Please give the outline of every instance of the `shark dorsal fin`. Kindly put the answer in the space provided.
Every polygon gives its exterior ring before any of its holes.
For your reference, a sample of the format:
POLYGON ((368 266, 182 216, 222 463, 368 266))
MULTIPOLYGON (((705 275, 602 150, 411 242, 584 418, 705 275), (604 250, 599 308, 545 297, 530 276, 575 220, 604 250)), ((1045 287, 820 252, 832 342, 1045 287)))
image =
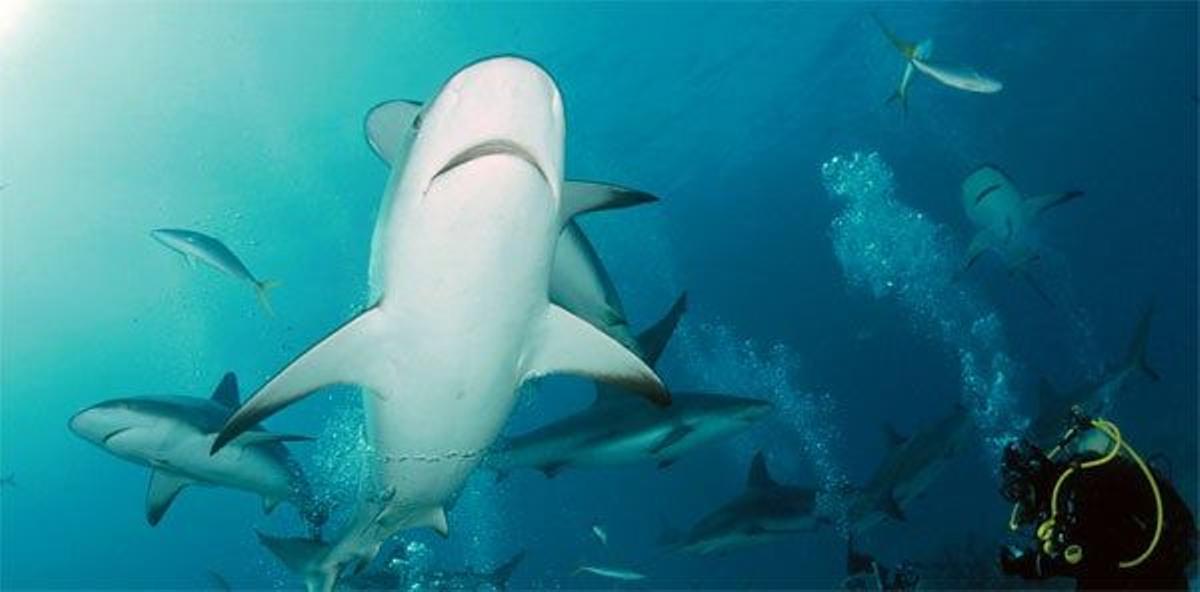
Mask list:
POLYGON ((236 408, 240 405, 240 398, 238 384, 235 373, 231 372, 227 372, 214 390, 211 396, 211 400, 227 407, 236 408))
POLYGON ((906 442, 907 438, 903 436, 896 430, 894 426, 889 423, 884 423, 883 428, 884 436, 889 448, 895 449, 901 446, 906 442))
POLYGON ((768 470, 763 451, 758 451, 753 459, 749 472, 747 480, 747 488, 752 490, 757 489, 767 489, 776 487, 777 483, 772 478, 768 470))
POLYGON ((404 135, 414 127, 422 108, 420 103, 404 100, 393 100, 376 105, 367 114, 364 125, 367 142, 378 157, 390 167, 406 159, 404 143, 404 135))

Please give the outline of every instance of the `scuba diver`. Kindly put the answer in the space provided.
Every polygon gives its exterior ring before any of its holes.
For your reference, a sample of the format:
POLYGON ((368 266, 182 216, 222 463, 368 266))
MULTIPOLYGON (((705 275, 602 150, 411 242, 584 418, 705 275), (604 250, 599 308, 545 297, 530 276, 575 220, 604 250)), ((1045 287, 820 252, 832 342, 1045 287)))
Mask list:
POLYGON ((1075 407, 1070 427, 1049 455, 1027 441, 1014 442, 1003 451, 1003 497, 1014 504, 1009 526, 1014 532, 1024 526, 1033 526, 1035 538, 1031 549, 1001 548, 1000 561, 1003 572, 1029 579, 1074 577, 1078 589, 1188 589, 1188 569, 1194 560, 1196 532, 1193 515, 1173 486, 1139 456, 1113 423, 1088 417, 1075 407))

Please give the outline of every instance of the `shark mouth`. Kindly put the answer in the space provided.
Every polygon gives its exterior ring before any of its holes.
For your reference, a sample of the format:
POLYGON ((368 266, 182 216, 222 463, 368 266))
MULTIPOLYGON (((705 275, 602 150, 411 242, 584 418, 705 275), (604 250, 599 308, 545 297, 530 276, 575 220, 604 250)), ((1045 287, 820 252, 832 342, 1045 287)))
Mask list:
POLYGON ((454 156, 430 179, 429 188, 441 176, 457 168, 473 161, 487 156, 503 154, 514 156, 528 163, 535 168, 548 185, 552 185, 547 173, 531 152, 518 144, 509 140, 499 139, 495 140, 489 140, 472 146, 454 156))
POLYGON ((102 444, 107 444, 113 438, 124 432, 134 429, 131 427, 122 427, 124 428, 119 428, 109 433, 102 438, 102 444))

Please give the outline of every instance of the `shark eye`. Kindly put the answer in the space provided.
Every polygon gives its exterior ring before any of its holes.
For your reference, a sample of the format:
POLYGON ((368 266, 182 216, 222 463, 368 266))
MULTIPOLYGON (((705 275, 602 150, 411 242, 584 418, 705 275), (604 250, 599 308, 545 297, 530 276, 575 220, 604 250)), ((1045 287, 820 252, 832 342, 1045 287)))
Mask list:
POLYGON ((419 113, 413 120, 412 128, 414 132, 419 131, 422 123, 423 113, 419 113))

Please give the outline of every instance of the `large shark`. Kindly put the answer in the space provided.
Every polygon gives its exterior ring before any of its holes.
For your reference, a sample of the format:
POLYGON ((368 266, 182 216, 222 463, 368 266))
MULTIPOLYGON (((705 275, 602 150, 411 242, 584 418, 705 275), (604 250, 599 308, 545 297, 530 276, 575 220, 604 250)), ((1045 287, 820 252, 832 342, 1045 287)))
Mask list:
POLYGON ((847 516, 851 534, 861 534, 889 517, 901 521, 905 520, 903 508, 926 491, 935 482, 951 459, 968 444, 972 425, 964 408, 958 407, 952 414, 906 438, 899 435, 890 427, 885 430, 891 449, 866 486, 852 494, 847 516))
POLYGON ((723 553, 734 549, 771 542, 790 535, 812 531, 830 522, 817 512, 818 493, 813 489, 796 487, 777 483, 768 472, 764 453, 758 452, 752 461, 745 489, 742 493, 704 517, 685 534, 665 532, 661 541, 668 549, 701 554, 723 553))
POLYGON ((963 267, 968 269, 985 251, 994 250, 1005 258, 1011 270, 1020 270, 1037 258, 1037 246, 1030 230, 1036 218, 1050 208, 1065 203, 1083 195, 1083 191, 1069 191, 1026 197, 1021 194, 1008 176, 995 165, 985 164, 976 169, 962 183, 962 201, 967 217, 977 227, 977 231, 968 248, 963 267))
POLYGON ((1156 382, 1160 375, 1147 363, 1146 352, 1153 309, 1148 306, 1139 318, 1125 356, 1121 362, 1107 370, 1098 380, 1088 382, 1068 391, 1060 392, 1045 378, 1039 385, 1038 411, 1028 430, 1031 441, 1042 446, 1052 446, 1066 431, 1073 416, 1072 409, 1077 406, 1087 416, 1099 416, 1108 412, 1116 397, 1127 390, 1131 381, 1140 374, 1156 382))
POLYGON ((183 488, 190 485, 217 485, 248 491, 262 496, 265 510, 270 511, 282 500, 290 500, 315 527, 324 521, 324 513, 313 500, 302 471, 282 443, 289 441, 302 441, 310 438, 268 432, 256 427, 241 434, 217 455, 208 454, 217 432, 239 404, 238 384, 234 373, 227 373, 208 399, 178 396, 134 397, 109 400, 84 409, 73 416, 68 425, 74 433, 119 457, 152 468, 146 501, 146 516, 150 525, 156 525, 183 488))
MULTIPOLYGON (((742 431, 769 412, 772 405, 763 400, 705 393, 672 392, 672 405, 664 408, 652 406, 621 391, 619 387, 597 383, 595 401, 582 411, 502 442, 486 457, 484 464, 502 478, 517 468, 535 468, 552 478, 565 468, 611 466, 653 461, 663 468, 695 448, 742 431)), ((652 367, 656 364, 686 307, 686 296, 681 296, 662 319, 639 336, 638 341, 645 362, 652 367)))
POLYGON ((389 537, 405 528, 428 527, 447 535, 445 508, 502 428, 524 383, 552 373, 570 373, 615 383, 664 405, 671 399, 657 375, 632 351, 584 319, 549 301, 553 258, 562 229, 578 213, 630 204, 621 191, 563 192, 564 121, 562 99, 552 78, 537 65, 514 56, 477 61, 456 73, 405 127, 394 123, 387 128, 402 134, 380 144, 393 147, 394 166, 383 197, 372 242, 369 308, 313 346, 271 379, 228 421, 212 448, 217 450, 256 423, 323 386, 342 383, 362 386, 367 440, 372 453, 358 504, 349 522, 333 541, 262 537, 263 542, 313 589, 331 589, 344 568, 364 569, 389 537))

